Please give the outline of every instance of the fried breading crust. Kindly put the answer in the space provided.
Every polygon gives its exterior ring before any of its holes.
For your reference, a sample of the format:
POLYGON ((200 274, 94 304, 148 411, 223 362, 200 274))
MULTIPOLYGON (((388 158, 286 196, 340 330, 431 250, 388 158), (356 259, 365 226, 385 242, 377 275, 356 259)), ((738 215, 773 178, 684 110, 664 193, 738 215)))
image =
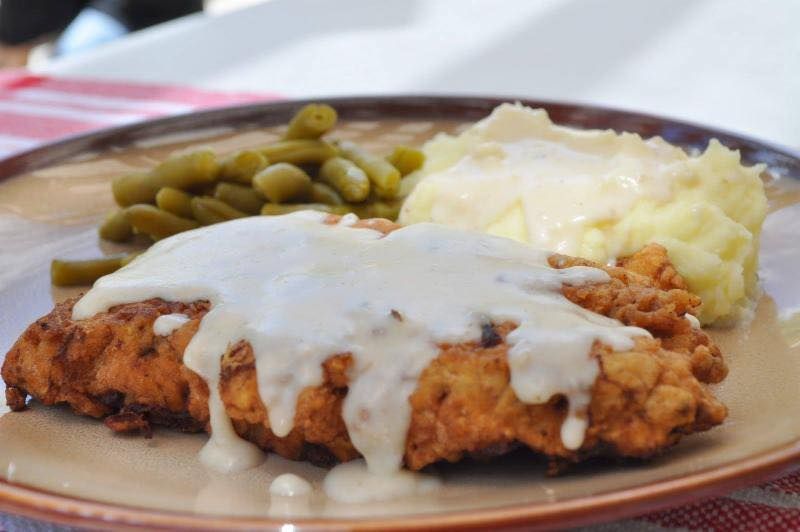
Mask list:
MULTIPOLYGON (((601 371, 592 389, 587 436, 579 451, 566 450, 560 440, 560 427, 568 409, 566 399, 558 395, 542 406, 520 403, 510 386, 506 338, 514 323, 488 324, 480 341, 440 346, 439 356, 423 371, 411 399, 412 415, 406 443, 405 466, 415 470, 441 460, 456 461, 466 455, 496 455, 522 444, 553 459, 572 462, 597 454, 649 458, 677 442, 682 435, 705 430, 724 421, 727 409, 711 395, 704 383, 719 382, 727 373, 721 354, 704 332, 692 328, 682 315, 696 310, 700 300, 679 287, 682 280, 672 272, 662 247, 650 246, 624 263, 627 268, 605 267, 611 281, 591 286, 562 288, 566 297, 585 308, 652 331, 654 338, 637 338, 633 351, 616 352, 597 342, 591 352, 601 371)), ((27 394, 46 404, 68 403, 76 413, 104 419, 112 430, 149 432, 154 424, 190 432, 208 430, 208 389, 203 379, 181 364, 182 353, 209 307, 205 302, 186 304, 153 300, 117 306, 88 320, 74 321, 70 316, 75 299, 58 304, 52 312, 29 326, 7 355, 1 374, 7 385, 7 401, 13 410, 23 410, 27 394), (156 336, 151 328, 158 315, 185 313, 191 320, 167 336, 156 336)), ((238 433, 262 448, 292 459, 307 459, 319 464, 350 460, 359 456, 349 439, 341 414, 352 358, 347 354, 334 355, 323 364, 324 382, 299 394, 293 431, 282 439, 270 432, 267 414, 258 394, 252 348, 241 341, 222 356, 220 394, 238 433)), ((554 268, 593 263, 556 255, 550 260, 554 268)), ((359 223, 387 232, 395 227, 387 221, 366 221, 359 223)))

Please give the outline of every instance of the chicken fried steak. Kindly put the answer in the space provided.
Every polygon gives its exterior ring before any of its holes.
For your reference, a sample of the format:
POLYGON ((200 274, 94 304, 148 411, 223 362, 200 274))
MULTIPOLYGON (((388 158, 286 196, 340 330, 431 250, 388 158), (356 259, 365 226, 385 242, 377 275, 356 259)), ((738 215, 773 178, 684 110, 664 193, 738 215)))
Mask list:
MULTIPOLYGON (((675 444, 682 436, 711 428, 725 420, 726 409, 705 386, 722 380, 728 372, 718 347, 685 315, 696 313, 700 303, 672 267, 663 248, 652 244, 612 268, 556 254, 549 261, 552 267, 591 266, 603 269, 611 277, 607 282, 562 287, 563 296, 583 308, 650 332, 653 337, 636 336, 633 349, 618 351, 596 340, 589 355, 600 368, 590 392, 585 438, 578 449, 568 449, 561 440, 561 426, 567 416, 567 399, 558 393, 542 404, 528 404, 518 399, 511 385, 508 336, 518 325, 512 322, 485 323, 479 341, 439 344, 438 355, 424 368, 410 397, 411 415, 403 457, 404 465, 414 471, 441 460, 456 461, 467 455, 497 454, 521 445, 557 461, 576 462, 591 456, 650 457, 675 444)), ((209 431, 209 391, 205 380, 182 363, 183 352, 212 306, 204 300, 188 304, 155 299, 118 305, 85 320, 72 319, 73 299, 57 304, 53 311, 30 325, 7 354, 2 370, 8 405, 14 410, 24 410, 29 395, 45 405, 67 404, 77 413, 102 419, 113 431, 149 433, 155 424, 190 432, 209 431), (161 315, 184 313, 190 320, 166 336, 155 335, 152 324, 161 315)), ((323 383, 304 389, 298 396, 292 430, 282 438, 271 432, 267 409, 259 396, 254 351, 247 341, 238 341, 221 356, 220 397, 237 433, 261 448, 291 459, 319 462, 347 461, 360 456, 349 435, 342 413, 355 358, 348 353, 333 353, 323 364, 323 383)), ((364 220, 354 224, 388 233, 398 227, 386 221, 364 220)))

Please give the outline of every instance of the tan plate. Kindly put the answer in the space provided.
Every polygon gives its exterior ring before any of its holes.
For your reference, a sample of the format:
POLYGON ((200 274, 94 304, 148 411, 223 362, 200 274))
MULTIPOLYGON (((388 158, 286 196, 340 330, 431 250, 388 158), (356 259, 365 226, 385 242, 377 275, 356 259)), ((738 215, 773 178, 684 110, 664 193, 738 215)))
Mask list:
MULTIPOLYGON (((592 463, 560 478, 546 478, 544 463, 529 453, 519 452, 492 462, 436 466, 445 486, 437 493, 421 498, 366 505, 334 504, 317 490, 309 502, 289 504, 269 500, 269 479, 288 471, 304 474, 318 489, 324 470, 271 456, 262 467, 232 476, 213 475, 202 468, 195 457, 206 436, 157 431, 152 440, 114 435, 96 420, 76 417, 66 410, 35 405, 27 411, 0 416, 0 511, 81 527, 208 528, 276 528, 289 524, 304 528, 429 528, 480 526, 564 526, 624 517, 709 496, 786 471, 800 458, 800 418, 797 414, 797 386, 800 381, 800 347, 789 348, 790 341, 780 325, 773 300, 767 295, 761 300, 751 327, 712 332, 730 361, 730 376, 716 391, 730 408, 730 419, 720 428, 687 439, 660 459, 638 464, 592 463)), ((210 145, 222 152, 259 144, 276 136, 276 125, 284 123, 303 101, 245 106, 172 118, 76 137, 0 162, 0 255, 0 353, 4 353, 26 326, 71 292, 50 289, 47 267, 52 256, 75 258, 113 251, 115 247, 97 241, 96 222, 113 205, 108 183, 113 174, 149 166, 173 150, 189 145, 210 145)), ((358 140, 379 151, 398 143, 419 143, 440 130, 452 131, 487 114, 500 99, 429 97, 385 97, 330 100, 343 118, 335 136, 358 140)), ((800 158, 791 152, 733 135, 660 118, 595 108, 542 102, 524 102, 548 108, 556 122, 587 127, 607 127, 661 136, 688 148, 702 148, 712 135, 740 151, 747 162, 765 162, 785 176, 800 176, 800 158)), ((800 196, 789 178, 769 183, 773 207, 796 203, 800 196)), ((796 241, 785 241, 780 246, 800 246, 796 241)))

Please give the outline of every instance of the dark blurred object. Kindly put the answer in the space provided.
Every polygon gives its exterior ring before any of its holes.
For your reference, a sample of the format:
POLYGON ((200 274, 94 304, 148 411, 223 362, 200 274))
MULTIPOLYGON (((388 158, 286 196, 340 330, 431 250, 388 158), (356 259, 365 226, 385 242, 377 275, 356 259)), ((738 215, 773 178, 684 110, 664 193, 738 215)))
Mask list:
POLYGON ((55 55, 64 55, 90 48, 134 31, 200 11, 204 8, 202 0, 0 0, 0 43, 7 45, 26 43, 63 30, 55 48, 55 55))
MULTIPOLYGON (((90 6, 116 19, 130 31, 134 31, 197 12, 202 11, 203 7, 203 0, 94 0, 89 3, 90 6)), ((62 0, 53 0, 57 2, 62 0)))
POLYGON ((4 44, 13 45, 36 39, 40 36, 62 30, 68 25, 88 2, 87 0, 1 0, 0 5, 0 41, 4 44))

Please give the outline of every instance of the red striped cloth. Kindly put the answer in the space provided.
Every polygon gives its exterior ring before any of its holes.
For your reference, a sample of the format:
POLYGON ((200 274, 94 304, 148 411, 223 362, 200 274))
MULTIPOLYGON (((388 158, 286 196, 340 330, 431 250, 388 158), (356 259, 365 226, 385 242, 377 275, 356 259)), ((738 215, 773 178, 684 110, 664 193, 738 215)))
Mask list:
POLYGON ((202 108, 216 107, 278 98, 275 94, 225 93, 162 85, 64 79, 33 75, 20 70, 0 71, 0 157, 61 137, 100 128, 125 124, 159 116, 183 113, 202 108))
POLYGON ((727 496, 653 513, 640 517, 632 522, 649 523, 668 529, 680 529, 727 532, 738 531, 744 532, 755 531, 800 530, 800 470, 789 475, 761 485, 739 490, 727 496))
MULTIPOLYGON (((99 128, 129 123, 158 116, 188 112, 197 109, 279 98, 276 94, 222 93, 182 87, 100 81, 74 80, 32 75, 23 71, 0 71, 0 157, 60 137, 99 128)), ((601 530, 635 530, 646 528, 734 531, 771 530, 800 530, 800 471, 763 485, 744 489, 727 496, 597 527, 601 530)), ((0 516, 0 528, 28 530, 30 522, 16 521, 8 516, 0 516)))

